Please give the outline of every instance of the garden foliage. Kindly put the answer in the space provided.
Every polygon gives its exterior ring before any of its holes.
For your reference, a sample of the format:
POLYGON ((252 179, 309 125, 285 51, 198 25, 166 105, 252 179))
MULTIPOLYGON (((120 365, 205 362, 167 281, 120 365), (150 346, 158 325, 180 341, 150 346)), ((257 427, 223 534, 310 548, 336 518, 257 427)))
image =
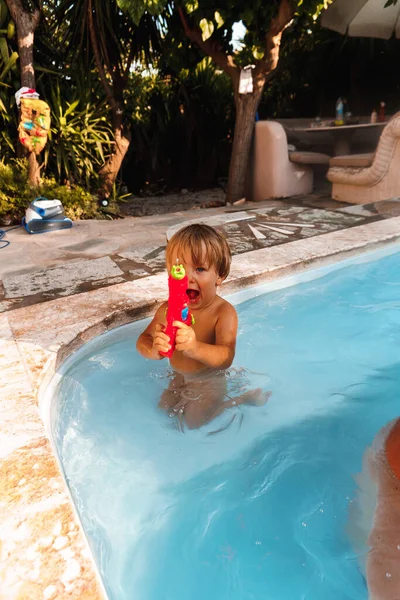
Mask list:
POLYGON ((6 162, 0 160, 0 225, 7 225, 20 223, 30 202, 36 197, 41 195, 49 199, 57 199, 61 200, 67 216, 73 219, 98 218, 102 216, 99 212, 97 199, 84 188, 74 185, 61 185, 53 178, 43 177, 41 186, 34 190, 27 185, 28 176, 26 160, 17 159, 6 162))

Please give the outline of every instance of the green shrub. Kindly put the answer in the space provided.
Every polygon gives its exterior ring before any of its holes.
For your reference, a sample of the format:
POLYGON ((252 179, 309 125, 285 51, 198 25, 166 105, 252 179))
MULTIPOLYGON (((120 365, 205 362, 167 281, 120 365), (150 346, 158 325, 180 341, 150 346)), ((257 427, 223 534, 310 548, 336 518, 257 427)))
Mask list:
POLYGON ((47 198, 52 199, 57 198, 62 202, 66 216, 74 220, 79 219, 102 218, 98 210, 98 203, 97 198, 79 186, 61 186, 53 179, 46 179, 40 189, 40 194, 47 198))
POLYGON ((105 218, 99 210, 97 199, 91 194, 79 186, 61 186, 54 179, 44 178, 41 186, 34 190, 27 184, 27 164, 25 160, 15 160, 6 164, 0 160, 0 225, 8 225, 20 222, 25 213, 27 207, 34 198, 41 195, 49 199, 59 199, 63 205, 67 216, 73 219, 105 218))
POLYGON ((50 88, 50 93, 47 99, 51 107, 51 130, 49 134, 49 141, 44 153, 46 170, 60 182, 68 181, 71 185, 79 184, 93 190, 99 187, 100 183, 98 174, 113 146, 113 135, 112 128, 109 122, 108 110, 105 102, 90 101, 90 87, 79 86, 75 89, 69 91, 71 99, 66 99, 65 82, 56 81, 50 88))

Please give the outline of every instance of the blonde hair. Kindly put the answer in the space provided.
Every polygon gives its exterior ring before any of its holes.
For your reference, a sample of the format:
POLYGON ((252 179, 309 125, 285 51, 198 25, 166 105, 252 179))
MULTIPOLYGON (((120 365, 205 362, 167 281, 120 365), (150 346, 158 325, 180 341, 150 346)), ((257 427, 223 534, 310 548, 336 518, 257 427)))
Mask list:
POLYGON ((203 224, 193 224, 185 227, 174 234, 167 244, 166 253, 166 261, 168 266, 174 264, 185 251, 189 252, 194 263, 198 265, 206 264, 210 267, 214 267, 219 277, 223 280, 228 276, 230 270, 231 258, 231 251, 225 236, 220 233, 210 226, 203 224))

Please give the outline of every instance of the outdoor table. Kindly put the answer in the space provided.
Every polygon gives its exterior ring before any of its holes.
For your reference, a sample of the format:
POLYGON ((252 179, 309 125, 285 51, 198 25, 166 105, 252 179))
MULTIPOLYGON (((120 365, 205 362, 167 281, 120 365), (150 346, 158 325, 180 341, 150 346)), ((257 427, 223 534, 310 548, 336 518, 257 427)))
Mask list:
POLYGON ((314 126, 295 126, 291 128, 291 131, 298 133, 328 133, 333 137, 334 155, 337 156, 350 154, 350 145, 353 135, 358 131, 365 130, 369 128, 382 128, 386 125, 388 121, 372 123, 344 124, 346 125, 319 125, 315 124, 314 126))

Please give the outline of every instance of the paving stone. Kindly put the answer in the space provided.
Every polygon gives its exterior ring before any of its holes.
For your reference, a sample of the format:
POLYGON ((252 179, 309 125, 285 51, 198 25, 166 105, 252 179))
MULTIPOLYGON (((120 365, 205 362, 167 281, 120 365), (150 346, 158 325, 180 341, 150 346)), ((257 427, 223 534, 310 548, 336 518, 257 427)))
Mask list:
POLYGON ((333 222, 344 225, 343 227, 363 221, 363 217, 353 215, 349 215, 337 212, 320 209, 306 209, 301 215, 301 219, 307 222, 317 223, 322 221, 333 222))
POLYGON ((69 295, 75 293, 78 287, 88 281, 102 280, 123 275, 116 263, 107 256, 101 258, 68 263, 61 266, 47 269, 42 269, 32 273, 28 276, 24 274, 6 275, 3 279, 3 283, 5 291, 5 298, 9 299, 23 297, 52 291, 58 295, 69 295))
POLYGON ((83 254, 89 250, 95 251, 97 254, 101 254, 105 255, 110 254, 118 250, 119 244, 117 240, 109 239, 102 237, 103 238, 89 239, 82 242, 63 247, 63 251, 67 254, 83 254))
POLYGON ((277 210, 277 214, 284 216, 285 215, 293 215, 293 214, 297 215, 303 212, 307 209, 307 207, 301 206, 302 207, 296 206, 290 206, 292 207, 287 207, 277 210))
POLYGON ((78 243, 70 245, 64 246, 64 250, 71 252, 81 252, 87 250, 91 248, 96 247, 102 244, 104 240, 100 238, 96 238, 92 239, 88 239, 78 243))
POLYGON ((153 244, 151 245, 144 245, 139 247, 135 247, 129 248, 123 252, 118 253, 118 256, 140 263, 145 262, 148 257, 156 251, 165 248, 158 245, 153 244))
POLYGON ((274 246, 280 243, 287 241, 287 240, 286 236, 282 235, 281 235, 279 239, 277 236, 280 234, 276 234, 276 236, 274 234, 274 237, 270 236, 263 240, 259 240, 259 243, 260 247, 265 247, 265 248, 274 246))
POLYGON ((151 260, 146 261, 147 266, 153 271, 159 271, 165 269, 165 254, 164 256, 160 256, 155 258, 151 260))
MULTIPOLYGON (((312 237, 316 235, 319 235, 328 231, 328 229, 325 231, 321 231, 321 229, 308 229, 305 228, 300 230, 300 237, 303 238, 308 238, 312 237)), ((338 228, 335 226, 333 226, 333 229, 335 230, 338 228)))
POLYGON ((374 204, 375 213, 389 217, 393 217, 400 216, 400 199, 391 199, 384 201, 378 202, 374 204))
POLYGON ((234 234, 240 231, 240 226, 236 223, 229 223, 224 225, 224 229, 225 233, 229 234, 233 233, 234 234))
POLYGON ((232 211, 224 213, 219 215, 215 215, 210 217, 205 217, 201 219, 197 218, 180 223, 171 227, 167 231, 167 239, 170 239, 174 233, 175 233, 185 226, 196 223, 205 223, 213 227, 222 226, 232 221, 236 222, 244 220, 254 219, 256 215, 250 211, 232 211))
POLYGON ((240 254, 252 250, 256 247, 253 242, 245 238, 241 237, 229 237, 229 243, 233 254, 240 254))
POLYGON ((351 214, 360 216, 364 217, 368 217, 372 216, 376 214, 376 211, 373 210, 363 205, 352 205, 354 206, 350 206, 338 209, 338 212, 347 214, 351 214))
POLYGON ((262 208, 258 209, 253 209, 247 212, 255 213, 258 215, 267 215, 276 209, 284 207, 284 202, 280 201, 271 201, 269 206, 267 207, 262 208))
POLYGON ((137 268, 138 269, 133 269, 129 270, 129 273, 135 278, 139 278, 149 276, 149 272, 143 269, 137 268))
POLYGON ((330 223, 328 222, 318 223, 318 228, 320 231, 321 232, 334 231, 342 228, 340 226, 338 223, 332 222, 330 223))

